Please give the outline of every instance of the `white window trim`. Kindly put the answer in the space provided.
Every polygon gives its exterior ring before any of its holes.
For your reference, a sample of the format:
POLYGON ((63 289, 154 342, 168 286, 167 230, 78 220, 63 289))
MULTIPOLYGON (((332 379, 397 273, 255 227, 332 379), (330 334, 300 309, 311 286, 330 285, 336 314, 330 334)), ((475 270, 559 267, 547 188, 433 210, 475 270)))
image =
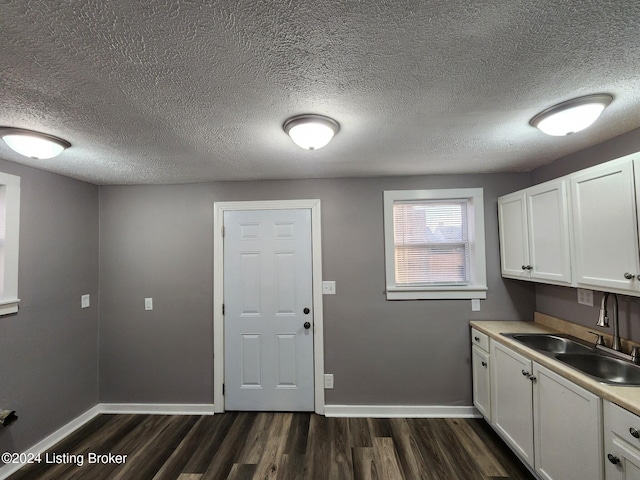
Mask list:
POLYGON ((18 297, 18 274, 20 211, 20 177, 0 172, 0 186, 6 187, 6 230, 5 245, 4 276, 4 293, 0 301, 0 316, 18 312, 18 305, 20 301, 18 297))
POLYGON ((486 273, 483 188, 465 188, 463 189, 452 189, 384 191, 384 225, 385 247, 386 291, 387 300, 442 299, 486 299, 487 286, 486 273), (395 284, 394 232, 393 215, 393 203, 399 201, 424 200, 450 200, 452 199, 468 199, 473 208, 473 212, 469 214, 468 220, 470 243, 470 256, 471 284, 462 286, 412 287, 400 287, 395 284))

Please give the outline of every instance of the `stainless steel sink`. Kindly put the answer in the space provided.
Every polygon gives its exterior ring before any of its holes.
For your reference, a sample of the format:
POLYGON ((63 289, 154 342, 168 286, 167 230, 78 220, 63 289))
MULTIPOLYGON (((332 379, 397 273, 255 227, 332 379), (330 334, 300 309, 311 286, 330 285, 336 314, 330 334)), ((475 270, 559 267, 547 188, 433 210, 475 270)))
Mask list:
POLYGON ((640 365, 621 359, 616 358, 576 338, 565 334, 529 333, 525 334, 513 333, 503 335, 517 341, 550 357, 554 358, 602 383, 615 385, 640 386, 640 365))
POLYGON ((640 385, 640 366, 623 360, 594 353, 590 354, 581 354, 568 353, 555 355, 555 358, 560 361, 592 377, 601 382, 618 385, 640 385))
POLYGON ((574 353, 594 353, 593 347, 567 335, 547 334, 503 334, 529 347, 542 352, 557 354, 574 353))

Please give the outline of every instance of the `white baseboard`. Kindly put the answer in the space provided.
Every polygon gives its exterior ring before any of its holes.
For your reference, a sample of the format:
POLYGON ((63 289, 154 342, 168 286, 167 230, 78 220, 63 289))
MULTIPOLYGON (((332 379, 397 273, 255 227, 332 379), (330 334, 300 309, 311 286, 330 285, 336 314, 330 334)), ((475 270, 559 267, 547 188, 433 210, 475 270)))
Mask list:
POLYGON ((130 404, 108 403, 100 403, 98 406, 101 414, 145 414, 168 415, 214 415, 214 404, 130 404))
POLYGON ((376 405, 325 405, 325 416, 330 417, 358 417, 381 418, 481 418, 481 414, 472 406, 398 406, 376 405))
MULTIPOLYGON (((35 455, 43 453, 72 433, 100 414, 146 414, 169 415, 214 415, 214 404, 131 404, 99 403, 53 433, 24 452, 15 452, 35 455)), ((0 480, 5 479, 25 465, 17 463, 15 464, 6 464, 0 468, 0 480)))
MULTIPOLYGON (((94 418, 101 413, 98 405, 96 405, 56 431, 24 452, 14 452, 17 453, 26 453, 27 456, 40 454, 46 451, 52 447, 57 443, 94 418)), ((0 479, 5 479, 24 466, 24 464, 12 463, 0 467, 0 479)))

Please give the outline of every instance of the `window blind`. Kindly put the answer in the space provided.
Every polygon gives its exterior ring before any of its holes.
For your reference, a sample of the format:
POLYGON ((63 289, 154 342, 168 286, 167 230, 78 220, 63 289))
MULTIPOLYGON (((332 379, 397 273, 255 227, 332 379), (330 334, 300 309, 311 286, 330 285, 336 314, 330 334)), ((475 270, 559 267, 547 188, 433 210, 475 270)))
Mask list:
POLYGON ((469 246, 467 216, 467 199, 458 200, 404 201, 393 202, 395 263, 395 278, 397 286, 442 285, 466 285, 470 284, 469 271, 469 246))

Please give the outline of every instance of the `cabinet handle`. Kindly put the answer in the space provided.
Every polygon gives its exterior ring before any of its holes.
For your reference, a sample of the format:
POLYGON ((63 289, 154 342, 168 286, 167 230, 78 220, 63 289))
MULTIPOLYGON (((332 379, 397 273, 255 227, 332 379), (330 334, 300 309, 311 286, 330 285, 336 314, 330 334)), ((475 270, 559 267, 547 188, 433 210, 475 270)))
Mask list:
POLYGON ((528 377, 530 377, 530 372, 526 371, 523 369, 521 372, 523 376, 528 377))
POLYGON ((637 439, 640 438, 640 431, 639 431, 635 428, 631 427, 630 429, 629 427, 629 432, 633 437, 637 439))
POLYGON ((477 343, 478 342, 480 341, 480 338, 477 336, 475 336, 474 339, 477 343))
POLYGON ((610 462, 615 465, 619 464, 620 463, 620 459, 617 457, 611 454, 608 454, 607 457, 610 462))
POLYGON ((635 275, 628 272, 627 272, 624 274, 624 278, 628 280, 634 279, 635 275))
POLYGON ((482 360, 481 365, 486 368, 487 366, 487 362, 483 361, 482 360))
POLYGON ((531 270, 534 268, 530 265, 523 265, 521 266, 522 270, 531 270))
POLYGON ((527 266, 523 265, 521 266, 522 270, 527 270, 527 266))
POLYGON ((533 375, 529 375, 528 377, 530 381, 531 380, 533 382, 534 382, 538 379, 533 375))

